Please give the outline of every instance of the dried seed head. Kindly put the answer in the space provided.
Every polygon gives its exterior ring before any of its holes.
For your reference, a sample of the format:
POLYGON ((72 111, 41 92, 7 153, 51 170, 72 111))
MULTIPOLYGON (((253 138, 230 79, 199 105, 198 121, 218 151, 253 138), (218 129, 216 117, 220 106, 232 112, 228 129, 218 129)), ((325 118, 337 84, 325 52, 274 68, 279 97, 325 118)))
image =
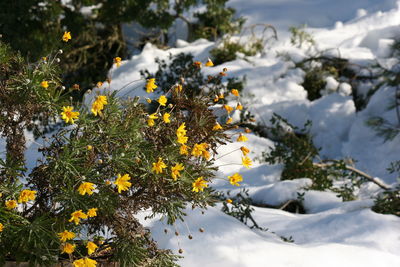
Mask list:
POLYGON ((183 249, 179 249, 178 251, 181 255, 183 253, 183 249))
POLYGON ((199 231, 203 233, 204 232, 204 228, 199 228, 199 231))
POLYGON ((192 235, 188 235, 188 237, 190 240, 194 238, 193 237, 192 235))
POLYGON ((58 52, 58 53, 63 54, 63 50, 61 48, 58 52))
POLYGON ((175 231, 175 235, 178 236, 179 234, 179 232, 177 231, 175 231))
POLYGON ((167 234, 168 232, 168 230, 166 229, 164 229, 164 233, 167 234))

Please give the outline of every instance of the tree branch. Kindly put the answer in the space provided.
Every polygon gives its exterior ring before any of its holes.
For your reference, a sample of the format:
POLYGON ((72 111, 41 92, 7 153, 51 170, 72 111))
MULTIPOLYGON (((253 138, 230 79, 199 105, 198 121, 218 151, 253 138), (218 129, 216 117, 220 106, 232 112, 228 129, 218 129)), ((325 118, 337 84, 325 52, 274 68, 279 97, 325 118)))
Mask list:
MULTIPOLYGON (((345 167, 346 169, 358 174, 359 175, 374 183, 383 189, 388 190, 392 189, 391 188, 383 182, 371 176, 364 172, 353 167, 349 165, 345 165, 345 167)), ((324 168, 336 164, 332 162, 333 163, 313 163, 313 165, 322 168, 324 168)))

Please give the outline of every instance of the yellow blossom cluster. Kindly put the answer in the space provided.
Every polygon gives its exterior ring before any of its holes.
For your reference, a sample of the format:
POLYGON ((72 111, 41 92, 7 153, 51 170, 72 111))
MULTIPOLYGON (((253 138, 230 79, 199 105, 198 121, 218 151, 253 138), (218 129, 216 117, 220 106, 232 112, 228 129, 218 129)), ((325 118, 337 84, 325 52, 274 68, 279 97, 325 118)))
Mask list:
POLYGON ((151 93, 154 92, 154 88, 155 90, 158 86, 155 83, 155 78, 152 78, 148 79, 146 86, 146 91, 147 93, 151 93))
POLYGON ((178 129, 177 128, 176 135, 178 139, 177 142, 183 145, 187 143, 188 141, 188 137, 186 136, 187 132, 188 131, 184 128, 186 128, 185 123, 182 123, 178 129))
POLYGON ((210 154, 207 149, 208 149, 209 145, 206 143, 202 143, 200 144, 194 144, 191 154, 196 157, 200 157, 201 156, 207 160, 210 158, 210 154))
POLYGON ((107 100, 107 96, 102 95, 98 95, 95 100, 92 104, 91 112, 96 116, 98 115, 102 115, 102 110, 104 109, 104 105, 106 105, 108 104, 107 100))
POLYGON ((18 201, 20 203, 25 203, 36 198, 36 191, 25 189, 26 190, 22 190, 20 193, 18 201))

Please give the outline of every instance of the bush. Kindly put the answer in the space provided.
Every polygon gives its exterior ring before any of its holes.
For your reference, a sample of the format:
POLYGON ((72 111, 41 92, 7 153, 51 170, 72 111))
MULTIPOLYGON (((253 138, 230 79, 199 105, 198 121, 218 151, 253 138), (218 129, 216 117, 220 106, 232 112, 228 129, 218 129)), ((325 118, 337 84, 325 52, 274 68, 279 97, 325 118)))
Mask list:
POLYGON ((175 266, 176 257, 170 250, 160 250, 135 215, 146 209, 152 210, 149 218, 161 213, 171 225, 177 220, 184 220, 186 206, 205 208, 217 201, 217 196, 207 184, 213 180, 217 168, 213 166, 217 147, 230 140, 223 130, 235 127, 225 124, 216 129, 216 118, 212 113, 213 98, 202 94, 188 96, 185 84, 180 84, 182 89, 168 92, 169 100, 164 95, 157 100, 159 104, 154 112, 149 115, 147 105, 139 103, 138 98, 125 100, 117 99, 114 93, 105 93, 97 95, 89 108, 67 97, 71 94, 58 84, 60 79, 57 73, 57 61, 52 57, 34 66, 29 66, 6 47, 1 44, 0 67, 3 71, 0 82, 0 94, 2 113, 7 115, 0 121, 2 129, 14 129, 19 134, 18 138, 7 134, 7 159, 0 161, 0 248, 0 262, 10 261, 28 261, 33 265, 49 265, 59 262, 92 263, 96 260, 118 262, 123 266, 175 266), (40 158, 33 169, 29 169, 25 163, 23 142, 25 137, 23 133, 30 124, 39 123, 36 118, 39 114, 43 116, 42 123, 50 123, 61 118, 65 126, 56 131, 39 150, 40 158), (21 120, 12 120, 12 114, 21 114, 21 120))
POLYGON ((238 53, 242 54, 246 56, 253 56, 257 54, 262 52, 267 42, 271 39, 277 39, 277 33, 274 27, 268 24, 258 24, 248 27, 244 28, 239 39, 235 39, 229 34, 224 37, 219 45, 211 50, 210 54, 215 64, 218 65, 226 62, 236 60, 238 53), (261 26, 263 32, 259 33, 255 33, 257 26, 261 26), (250 36, 243 38, 247 40, 242 40, 242 35, 247 32, 250 32, 250 36), (272 37, 266 34, 270 28, 273 33, 272 37))
POLYGON ((281 176, 281 180, 290 180, 300 178, 309 178, 313 181, 310 189, 319 190, 323 191, 328 190, 338 193, 338 197, 341 197, 345 201, 355 200, 355 193, 358 189, 365 179, 358 174, 349 167, 344 160, 330 160, 320 161, 319 151, 313 143, 310 133, 311 122, 309 121, 300 129, 292 125, 284 118, 276 114, 271 119, 270 135, 274 141, 274 145, 269 153, 263 153, 266 162, 273 164, 279 163, 283 164, 283 170, 281 176))
POLYGON ((168 64, 165 60, 156 59, 155 61, 158 65, 158 69, 156 73, 151 73, 147 70, 141 70, 141 76, 146 79, 155 78, 159 87, 166 93, 177 85, 177 81, 181 81, 182 85, 184 85, 187 94, 194 96, 206 93, 213 96, 218 95, 223 91, 229 91, 236 88, 240 93, 244 86, 245 78, 241 79, 235 77, 227 78, 227 86, 224 85, 223 78, 226 74, 226 71, 221 72, 220 75, 212 76, 205 78, 202 73, 200 67, 193 67, 200 62, 196 63, 191 54, 180 53, 174 56, 170 55, 168 64))
POLYGON ((372 210, 378 213, 388 214, 392 214, 400 217, 400 186, 399 186, 393 190, 384 191, 375 199, 375 203, 373 207, 372 206, 372 210))
POLYGON ((235 9, 225 7, 226 0, 186 0, 173 2, 164 0, 132 0, 128 1, 90 0, 57 1, 47 0, 17 0, 15 1, 1 1, 0 6, 0 29, 3 41, 11 45, 14 50, 21 52, 22 56, 34 62, 58 48, 58 42, 64 30, 72 32, 72 40, 64 47, 65 53, 62 59, 63 81, 66 87, 71 87, 78 82, 83 91, 74 93, 74 97, 81 97, 86 90, 94 87, 96 82, 106 80, 107 74, 113 63, 111 59, 115 57, 127 58, 128 53, 127 44, 121 28, 123 23, 135 22, 145 28, 148 32, 143 39, 156 32, 157 38, 152 38, 153 42, 160 44, 164 46, 168 44, 168 31, 177 19, 183 19, 190 24, 192 39, 201 37, 212 38, 211 34, 203 35, 213 29, 218 37, 224 34, 233 32, 240 28, 244 21, 242 18, 234 18, 235 9), (207 9, 203 12, 190 13, 190 9, 199 4, 206 5, 207 9), (198 18, 196 22, 191 22, 182 15, 188 12, 198 18))

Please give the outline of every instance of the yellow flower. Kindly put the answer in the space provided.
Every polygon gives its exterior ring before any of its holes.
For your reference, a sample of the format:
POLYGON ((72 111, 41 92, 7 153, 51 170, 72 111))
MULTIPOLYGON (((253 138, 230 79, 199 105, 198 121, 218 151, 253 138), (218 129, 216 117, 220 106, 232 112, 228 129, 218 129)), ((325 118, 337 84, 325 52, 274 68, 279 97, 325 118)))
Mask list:
POLYGON ((242 157, 242 165, 247 168, 249 169, 252 164, 252 162, 250 158, 246 156, 244 157, 242 157))
POLYGON ((169 118, 170 118, 171 115, 170 114, 166 112, 166 113, 163 114, 163 121, 166 123, 170 123, 171 122, 169 118))
POLYGON ((95 190, 94 184, 89 182, 85 182, 81 184, 78 189, 79 194, 84 195, 87 193, 88 195, 92 195, 93 193, 94 188, 95 190))
POLYGON ((243 106, 239 103, 237 103, 236 110, 243 110, 243 106))
POLYGON ((101 88, 103 84, 103 82, 97 82, 96 86, 97 88, 101 88))
POLYGON ((148 126, 152 127, 153 126, 155 125, 155 121, 153 120, 158 119, 158 117, 156 113, 154 113, 150 115, 149 114, 147 122, 148 126))
POLYGON ((150 104, 152 101, 150 98, 146 98, 146 102, 150 104))
POLYGON ((19 197, 18 202, 21 203, 25 203, 31 200, 34 200, 36 197, 36 191, 29 190, 25 189, 27 190, 22 190, 19 197))
POLYGON ((233 108, 231 106, 224 104, 223 107, 227 112, 229 115, 233 110, 233 108))
POLYGON ((251 133, 252 131, 250 129, 246 127, 245 129, 245 133, 251 133))
POLYGON ((176 95, 177 94, 179 93, 182 92, 183 88, 182 85, 178 84, 175 88, 176 95))
POLYGON ((192 183, 192 187, 193 187, 192 191, 197 192, 205 190, 203 189, 207 187, 208 187, 207 181, 204 180, 203 177, 198 177, 200 178, 197 178, 195 182, 192 183))
POLYGON ((101 111, 102 111, 104 107, 100 103, 96 102, 95 101, 92 105, 91 111, 95 116, 103 114, 102 113, 101 111))
POLYGON ((75 233, 67 231, 67 230, 62 231, 64 232, 58 233, 59 238, 61 242, 66 242, 67 240, 71 240, 71 239, 75 238, 75 233))
POLYGON ((233 202, 232 199, 226 199, 226 202, 230 204, 233 202))
POLYGON ((190 147, 186 146, 188 145, 182 144, 180 148, 180 154, 183 155, 188 155, 188 148, 190 147))
POLYGON ((162 158, 158 158, 158 161, 155 163, 153 163, 152 171, 156 173, 156 174, 160 174, 163 173, 163 169, 167 168, 167 165, 163 162, 162 158))
POLYGON ((70 244, 71 243, 67 243, 63 245, 62 249, 62 253, 72 254, 74 252, 76 245, 70 244))
POLYGON ((87 215, 86 214, 81 211, 83 210, 80 210, 76 211, 71 214, 71 219, 70 217, 69 222, 73 222, 72 221, 77 225, 80 223, 80 219, 87 219, 87 215))
POLYGON ((239 134, 239 137, 237 138, 237 142, 243 142, 248 141, 248 139, 245 135, 239 134))
POLYGON ((231 92, 232 94, 238 97, 239 97, 239 91, 236 89, 232 89, 231 92))
POLYGON ((232 117, 228 117, 227 122, 226 120, 226 124, 231 124, 233 122, 233 118, 232 117))
POLYGON ((188 139, 188 137, 186 136, 178 136, 178 138, 177 142, 181 144, 183 144, 187 143, 188 139))
POLYGON ((239 182, 243 181, 243 177, 240 174, 236 173, 234 175, 230 176, 228 176, 229 181, 232 185, 236 186, 240 186, 239 182))
POLYGON ((217 122, 213 127, 212 131, 213 130, 215 131, 222 130, 223 129, 221 125, 217 122))
POLYGON ((150 78, 152 79, 148 79, 146 86, 146 92, 149 93, 153 92, 155 88, 156 89, 158 87, 155 83, 155 78, 150 78))
POLYGON ((1 222, 0 224, 0 231, 1 233, 4 229, 4 226, 1 222))
POLYGON ((156 113, 152 113, 154 114, 148 115, 150 116, 147 118, 152 119, 154 120, 159 118, 158 117, 156 113))
POLYGON ((213 61, 212 63, 211 59, 208 58, 208 60, 205 64, 206 67, 210 67, 214 66, 213 61))
POLYGON ((41 85, 43 88, 48 88, 49 86, 48 82, 47 81, 43 81, 42 80, 41 85))
POLYGON ((104 106, 105 105, 107 105, 108 104, 107 97, 108 96, 100 95, 98 97, 97 95, 95 102, 97 102, 104 106))
POLYGON ((73 266, 76 267, 95 267, 97 266, 97 262, 96 261, 89 258, 81 258, 83 259, 76 260, 73 262, 73 266))
POLYGON ((17 207, 18 205, 16 200, 9 200, 5 202, 6 208, 10 210, 11 210, 17 207))
POLYGON ((178 143, 183 144, 187 143, 188 139, 187 135, 186 137, 187 130, 185 130, 185 123, 182 123, 178 129, 177 128, 176 134, 178 138, 178 143))
POLYGON ((147 122, 148 126, 152 127, 153 126, 155 125, 155 121, 152 119, 148 119, 147 122))
POLYGON ((171 167, 171 174, 172 178, 176 181, 179 176, 180 178, 180 171, 184 170, 184 166, 180 163, 177 163, 175 166, 171 167))
POLYGON ((214 102, 218 102, 219 100, 219 99, 218 95, 215 95, 214 100, 214 102))
POLYGON ((116 180, 114 183, 118 188, 118 193, 121 193, 121 191, 125 191, 129 189, 130 188, 132 184, 129 182, 128 181, 132 178, 128 175, 130 174, 126 174, 122 176, 119 173, 116 180))
POLYGON ((78 112, 73 111, 74 108, 70 106, 65 106, 61 109, 63 109, 63 112, 61 114, 63 120, 67 123, 74 123, 74 119, 78 119, 80 113, 78 112))
POLYGON ((114 59, 114 63, 115 63, 117 67, 120 67, 121 63, 121 58, 119 57, 115 57, 114 59))
POLYGON ((182 136, 186 135, 187 131, 185 129, 185 123, 182 123, 178 129, 177 128, 176 135, 178 136, 182 136))
POLYGON ((88 210, 87 215, 89 217, 95 217, 97 216, 97 212, 98 208, 92 208, 88 210))
POLYGON ((93 254, 98 247, 94 242, 89 241, 87 244, 86 248, 88 249, 88 255, 89 255, 93 254))
POLYGON ((245 157, 250 151, 247 147, 243 146, 241 147, 240 148, 240 149, 242 152, 245 157))
POLYGON ((218 96, 219 99, 224 99, 224 94, 222 93, 221 92, 218 96))
POLYGON ((167 100, 166 96, 165 95, 161 95, 158 100, 159 104, 162 106, 166 106, 167 100))
POLYGON ((207 150, 203 150, 202 155, 206 160, 209 160, 210 156, 211 157, 209 152, 207 150))
POLYGON ((87 145, 87 150, 91 151, 93 148, 93 146, 91 145, 87 145))
POLYGON ((62 39, 64 42, 68 42, 71 38, 71 33, 69 32, 64 32, 62 39))
POLYGON ((194 144, 194 146, 192 150, 191 155, 198 157, 200 157, 201 156, 204 149, 204 147, 200 144, 194 144))
POLYGON ((94 102, 93 102, 91 110, 94 115, 97 116, 98 114, 100 115, 103 113, 101 112, 104 108, 104 105, 108 104, 107 100, 107 96, 102 95, 98 95, 100 96, 97 96, 94 102))

